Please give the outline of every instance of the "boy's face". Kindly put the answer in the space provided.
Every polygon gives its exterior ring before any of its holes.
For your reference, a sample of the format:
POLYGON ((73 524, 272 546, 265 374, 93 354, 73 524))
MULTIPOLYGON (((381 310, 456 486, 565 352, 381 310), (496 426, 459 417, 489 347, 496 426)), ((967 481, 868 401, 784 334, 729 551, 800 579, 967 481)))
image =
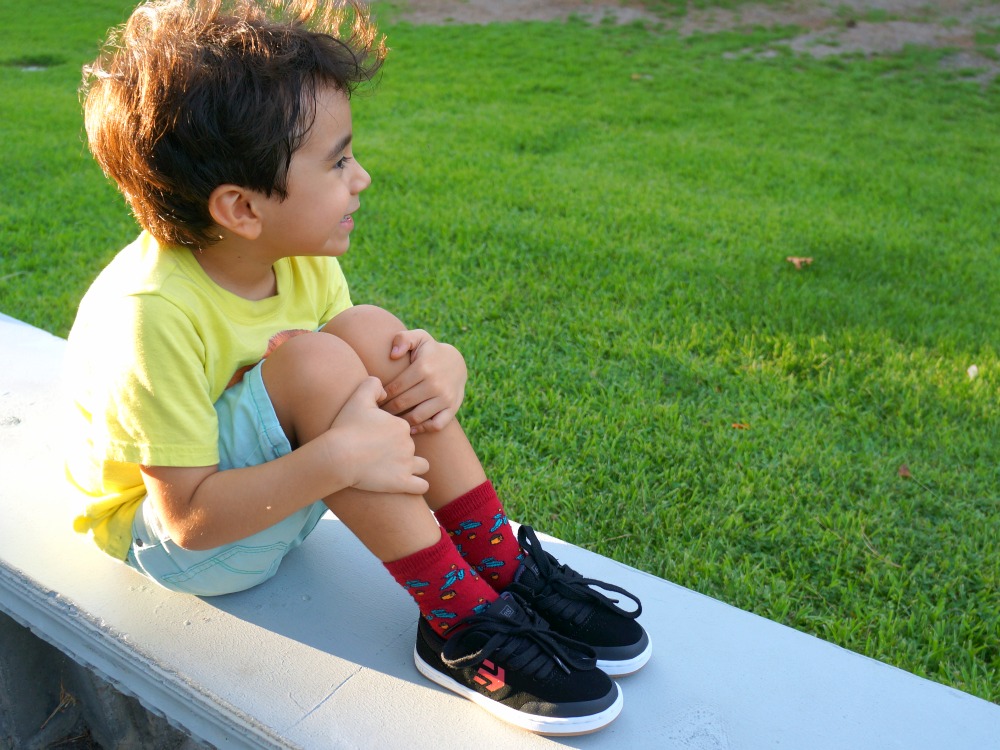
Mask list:
POLYGON ((292 156, 288 171, 286 199, 280 200, 275 196, 267 200, 264 228, 265 239, 274 245, 276 256, 339 256, 347 252, 354 221, 352 214, 360 208, 359 194, 371 184, 371 177, 354 158, 351 145, 352 125, 350 105, 344 93, 326 87, 317 92, 315 119, 305 141, 292 156))

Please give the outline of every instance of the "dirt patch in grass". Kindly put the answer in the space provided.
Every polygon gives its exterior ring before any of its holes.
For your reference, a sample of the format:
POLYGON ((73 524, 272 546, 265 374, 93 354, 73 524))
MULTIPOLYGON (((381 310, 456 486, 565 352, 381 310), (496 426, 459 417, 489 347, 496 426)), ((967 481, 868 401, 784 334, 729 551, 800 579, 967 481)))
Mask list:
POLYGON ((522 20, 564 20, 572 16, 579 16, 595 22, 609 17, 619 23, 629 23, 637 20, 648 21, 659 21, 662 17, 647 9, 643 3, 573 0, 403 0, 400 4, 403 8, 400 18, 417 24, 482 24, 522 20))
POLYGON ((637 21, 676 31, 683 36, 756 28, 799 27, 804 32, 780 43, 798 52, 816 57, 893 54, 910 45, 951 50, 941 63, 945 67, 968 72, 968 76, 986 85, 1000 74, 1000 3, 995 0, 794 0, 772 3, 749 3, 727 8, 688 8, 685 12, 663 2, 631 0, 471 0, 402 0, 399 19, 418 24, 482 24, 519 20, 558 20, 576 16, 592 22, 632 23, 637 21))

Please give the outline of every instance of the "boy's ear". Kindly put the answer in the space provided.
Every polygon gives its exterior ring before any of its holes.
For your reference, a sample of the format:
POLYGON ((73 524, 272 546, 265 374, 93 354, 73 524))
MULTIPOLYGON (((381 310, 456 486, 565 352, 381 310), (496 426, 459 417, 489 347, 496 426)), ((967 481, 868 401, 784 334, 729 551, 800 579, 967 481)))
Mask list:
POLYGON ((234 184, 224 184, 219 186, 210 194, 208 204, 209 211, 215 222, 219 227, 245 239, 253 240, 259 236, 262 229, 261 218, 256 209, 256 201, 260 196, 256 193, 234 184))

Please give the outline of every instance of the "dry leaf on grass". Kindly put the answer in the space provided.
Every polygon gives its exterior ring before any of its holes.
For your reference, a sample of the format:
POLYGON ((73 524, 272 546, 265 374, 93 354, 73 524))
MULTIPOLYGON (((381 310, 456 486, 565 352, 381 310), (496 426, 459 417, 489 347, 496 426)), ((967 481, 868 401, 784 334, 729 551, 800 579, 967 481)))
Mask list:
POLYGON ((810 265, 813 261, 813 257, 804 257, 790 256, 786 257, 786 261, 794 265, 797 270, 801 270, 806 266, 810 265))

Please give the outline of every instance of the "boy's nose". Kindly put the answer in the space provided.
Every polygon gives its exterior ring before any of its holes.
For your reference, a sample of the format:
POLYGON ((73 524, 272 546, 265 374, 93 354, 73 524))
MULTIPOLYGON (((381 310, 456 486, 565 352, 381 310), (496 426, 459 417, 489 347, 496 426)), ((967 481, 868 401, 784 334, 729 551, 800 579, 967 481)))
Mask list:
POLYGON ((358 169, 358 173, 355 177, 353 186, 356 193, 359 193, 368 187, 371 183, 371 176, 359 163, 355 163, 358 169))

